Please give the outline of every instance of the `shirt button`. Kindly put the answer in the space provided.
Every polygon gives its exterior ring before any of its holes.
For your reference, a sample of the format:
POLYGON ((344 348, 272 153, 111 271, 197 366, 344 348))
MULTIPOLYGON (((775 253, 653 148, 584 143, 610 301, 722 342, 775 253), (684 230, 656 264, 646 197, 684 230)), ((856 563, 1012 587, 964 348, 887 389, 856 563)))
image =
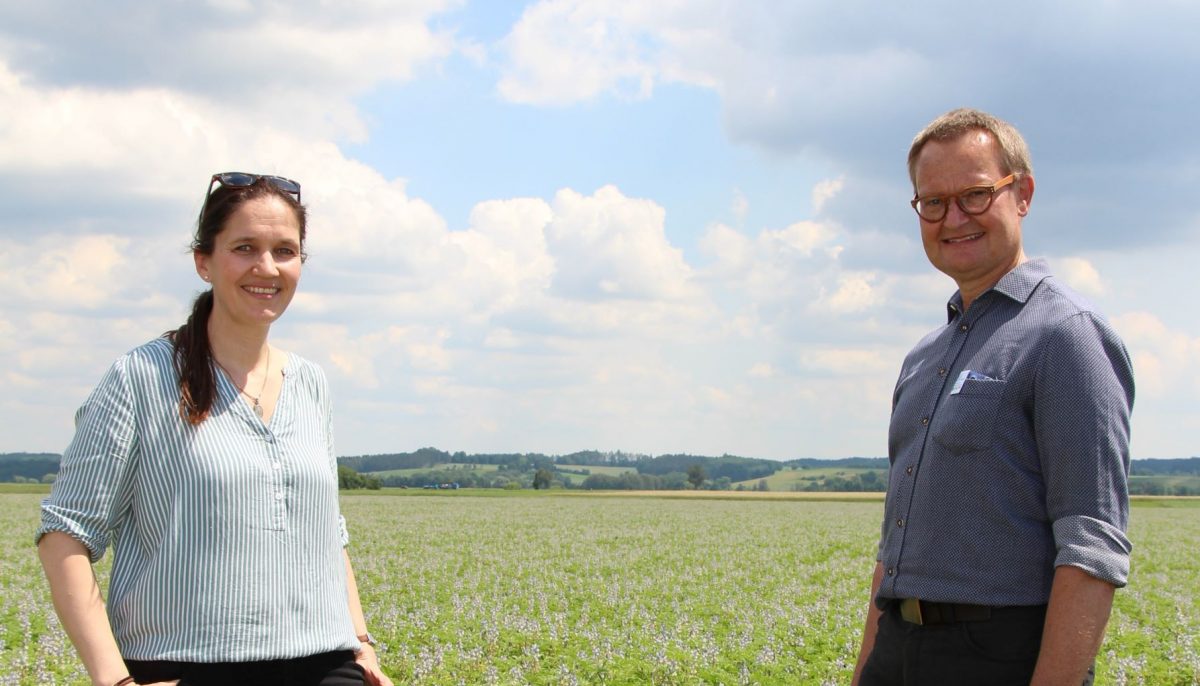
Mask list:
POLYGON ((945 376, 947 372, 946 368, 939 368, 937 373, 939 377, 943 377, 945 376))
POLYGON ((968 331, 969 327, 966 323, 960 325, 960 330, 964 332, 968 331))
POLYGON ((897 520, 896 525, 901 528, 904 526, 905 521, 902 518, 897 520))
POLYGON ((924 426, 929 424, 929 417, 925 417, 921 419, 921 424, 924 426))
POLYGON ((911 475, 913 471, 913 467, 914 466, 910 465, 905 468, 905 471, 906 475, 911 475))
POLYGON ((284 496, 282 492, 277 492, 275 495, 275 499, 278 500, 282 500, 284 496))
POLYGON ((894 576, 895 572, 894 568, 890 567, 886 570, 887 577, 888 576, 894 576))
POLYGON ((272 465, 275 470, 277 470, 281 469, 281 464, 278 462, 274 462, 272 465))

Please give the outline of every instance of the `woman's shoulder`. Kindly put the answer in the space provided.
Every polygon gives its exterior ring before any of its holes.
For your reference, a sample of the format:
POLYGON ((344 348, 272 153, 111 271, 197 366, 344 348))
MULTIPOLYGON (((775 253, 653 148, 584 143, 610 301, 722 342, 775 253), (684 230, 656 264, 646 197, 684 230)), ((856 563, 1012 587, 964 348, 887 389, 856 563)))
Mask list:
POLYGON ((174 372, 174 345, 167 337, 162 336, 141 344, 117 358, 112 366, 126 374, 174 372))
POLYGON ((282 351, 286 358, 284 365, 284 371, 285 375, 292 377, 303 383, 309 384, 324 388, 327 382, 323 368, 314 362, 297 354, 287 351, 282 351))

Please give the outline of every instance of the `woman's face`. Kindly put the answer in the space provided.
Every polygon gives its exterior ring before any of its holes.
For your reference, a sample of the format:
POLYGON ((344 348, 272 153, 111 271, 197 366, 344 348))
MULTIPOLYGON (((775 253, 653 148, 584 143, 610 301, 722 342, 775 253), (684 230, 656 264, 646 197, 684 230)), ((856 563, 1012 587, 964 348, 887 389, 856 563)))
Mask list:
POLYGON ((301 249, 299 225, 295 212, 285 201, 275 196, 263 196, 245 202, 233 212, 214 241, 212 254, 194 253, 197 273, 212 285, 214 298, 213 318, 219 323, 268 328, 287 308, 295 292, 301 272, 301 249))

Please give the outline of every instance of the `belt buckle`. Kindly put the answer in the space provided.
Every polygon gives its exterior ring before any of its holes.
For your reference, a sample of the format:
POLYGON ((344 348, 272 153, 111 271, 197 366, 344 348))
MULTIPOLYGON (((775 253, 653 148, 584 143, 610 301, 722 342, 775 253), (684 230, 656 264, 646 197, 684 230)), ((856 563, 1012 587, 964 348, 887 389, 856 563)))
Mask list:
POLYGON ((901 600, 900 607, 902 618, 907 622, 918 625, 923 625, 924 623, 919 599, 911 598, 901 600))

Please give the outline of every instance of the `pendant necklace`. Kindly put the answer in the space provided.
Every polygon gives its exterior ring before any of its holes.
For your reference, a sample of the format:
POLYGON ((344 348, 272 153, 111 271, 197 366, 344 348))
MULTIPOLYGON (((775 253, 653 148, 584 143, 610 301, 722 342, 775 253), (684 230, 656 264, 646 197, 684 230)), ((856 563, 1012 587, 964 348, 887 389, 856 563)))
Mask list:
POLYGON ((226 368, 218 361, 214 357, 213 360, 225 373, 230 382, 233 383, 240 393, 253 400, 253 411, 260 420, 264 417, 264 410, 260 403, 260 399, 265 393, 266 386, 269 379, 270 363, 270 348, 268 345, 268 351, 266 369, 262 388, 258 397, 252 396, 247 392, 243 386, 239 386, 226 368))

